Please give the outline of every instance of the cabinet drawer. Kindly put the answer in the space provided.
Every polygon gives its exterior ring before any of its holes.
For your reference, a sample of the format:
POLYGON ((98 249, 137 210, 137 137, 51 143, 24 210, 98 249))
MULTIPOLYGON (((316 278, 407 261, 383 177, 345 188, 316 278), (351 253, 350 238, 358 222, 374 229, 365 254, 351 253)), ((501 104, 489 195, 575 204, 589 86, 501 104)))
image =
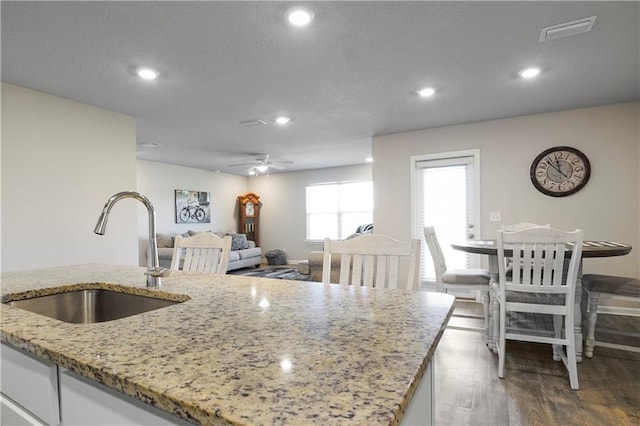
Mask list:
POLYGON ((54 426, 60 424, 57 369, 56 365, 36 358, 25 352, 6 344, 1 344, 1 363, 2 375, 0 387, 3 394, 45 423, 54 426))

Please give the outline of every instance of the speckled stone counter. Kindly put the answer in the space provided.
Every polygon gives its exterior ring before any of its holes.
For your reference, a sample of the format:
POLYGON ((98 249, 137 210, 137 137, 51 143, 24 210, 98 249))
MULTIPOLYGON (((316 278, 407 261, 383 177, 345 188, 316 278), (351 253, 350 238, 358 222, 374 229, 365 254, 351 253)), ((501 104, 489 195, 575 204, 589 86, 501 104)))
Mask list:
POLYGON ((144 293, 148 291, 185 302, 145 313, 107 322, 91 324, 70 324, 6 305, 0 305, 2 340, 61 366, 190 421, 202 424, 398 424, 432 356, 453 308, 453 297, 445 294, 356 288, 310 282, 279 280, 238 276, 192 275, 177 272, 164 279, 161 289, 146 289, 143 268, 92 264, 2 274, 3 302, 13 298, 15 293, 50 294, 60 287, 109 288, 144 293))

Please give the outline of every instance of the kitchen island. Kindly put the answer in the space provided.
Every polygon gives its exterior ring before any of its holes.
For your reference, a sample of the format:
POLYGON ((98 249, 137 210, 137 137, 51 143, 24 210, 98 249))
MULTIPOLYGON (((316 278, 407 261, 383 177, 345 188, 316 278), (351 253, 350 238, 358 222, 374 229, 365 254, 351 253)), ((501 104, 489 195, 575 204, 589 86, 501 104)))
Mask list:
POLYGON ((145 288, 144 268, 91 264, 2 274, 2 302, 58 292, 62 289, 103 288, 143 294, 150 292, 159 297, 182 301, 175 305, 111 321, 89 324, 67 323, 4 304, 0 305, 2 342, 180 418, 196 424, 401 424, 407 410, 412 411, 414 405, 432 405, 428 380, 432 385, 431 364, 438 343, 453 309, 453 297, 445 294, 347 287, 317 283, 224 275, 194 275, 172 272, 158 289, 145 288), (421 396, 411 401, 417 389, 421 396))

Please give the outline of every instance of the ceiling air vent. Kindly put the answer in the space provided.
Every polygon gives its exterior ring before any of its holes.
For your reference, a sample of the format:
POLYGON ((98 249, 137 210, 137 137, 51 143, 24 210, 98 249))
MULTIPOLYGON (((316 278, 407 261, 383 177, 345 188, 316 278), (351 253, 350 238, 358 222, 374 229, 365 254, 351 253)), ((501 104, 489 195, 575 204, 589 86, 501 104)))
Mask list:
POLYGON ((544 28, 541 31, 539 42, 542 42, 576 35, 588 32, 591 30, 597 16, 594 16, 585 18, 552 26, 544 28))
POLYGON ((248 120, 242 121, 238 124, 240 124, 245 127, 249 127, 265 125, 268 124, 264 121, 259 119, 252 119, 248 120))

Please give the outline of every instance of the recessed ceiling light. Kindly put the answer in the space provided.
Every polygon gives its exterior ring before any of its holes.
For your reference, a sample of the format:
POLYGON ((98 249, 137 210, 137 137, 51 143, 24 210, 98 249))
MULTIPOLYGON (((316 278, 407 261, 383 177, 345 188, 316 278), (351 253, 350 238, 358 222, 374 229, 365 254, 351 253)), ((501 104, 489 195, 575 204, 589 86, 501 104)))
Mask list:
POLYGON ((146 68, 142 68, 137 70, 137 73, 140 78, 147 80, 152 80, 156 79, 159 75, 160 74, 156 71, 152 69, 146 68))
POLYGON ((419 96, 424 97, 430 97, 434 95, 435 93, 435 89, 430 87, 429 87, 421 89, 417 92, 419 96))
POLYGON ((372 163, 374 161, 373 157, 370 156, 366 158, 366 162, 368 163, 372 163))
POLYGON ((540 70, 539 68, 531 67, 532 68, 527 68, 523 70, 519 73, 521 77, 528 79, 533 78, 539 75, 540 74, 540 70))
POLYGON ((285 116, 280 116, 275 119, 275 120, 277 124, 281 125, 285 125, 289 123, 290 122, 290 118, 285 116))
POLYGON ((308 9, 300 7, 296 7, 288 10, 286 13, 287 20, 293 25, 299 27, 308 25, 312 21, 314 17, 314 13, 308 9))

